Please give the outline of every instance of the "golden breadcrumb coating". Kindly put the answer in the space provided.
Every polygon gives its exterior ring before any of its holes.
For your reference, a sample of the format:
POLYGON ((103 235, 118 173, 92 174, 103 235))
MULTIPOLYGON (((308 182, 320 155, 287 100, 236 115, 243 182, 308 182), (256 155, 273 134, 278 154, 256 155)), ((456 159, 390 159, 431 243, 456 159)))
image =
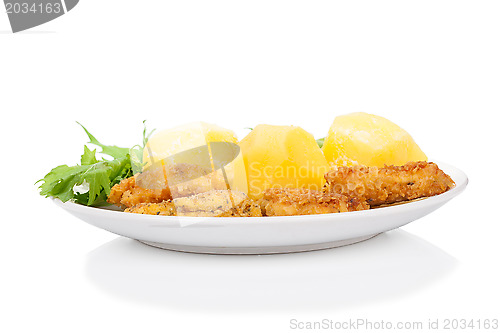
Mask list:
POLYGON ((263 198, 259 202, 261 208, 266 216, 280 216, 303 215, 324 214, 345 212, 370 209, 365 201, 355 197, 351 198, 335 193, 326 193, 319 191, 310 190, 302 188, 272 188, 265 191, 263 198))
POLYGON ((142 214, 177 216, 217 217, 256 216, 262 216, 259 205, 249 198, 243 193, 235 191, 223 190, 214 190, 188 197, 183 197, 159 203, 153 203, 149 204, 145 203, 126 209, 126 212, 142 214))
POLYGON ((169 189, 155 189, 157 190, 143 188, 136 185, 136 179, 137 175, 123 180, 120 183, 113 186, 107 200, 109 203, 124 207, 131 207, 143 203, 158 203, 171 198, 171 195, 169 189))
POLYGON ((140 214, 158 215, 169 216, 176 216, 175 206, 171 200, 167 200, 169 201, 165 201, 158 203, 141 203, 129 208, 125 209, 125 212, 140 214))
POLYGON ((212 190, 225 190, 226 186, 224 179, 220 172, 213 173, 197 165, 183 163, 179 163, 165 168, 167 176, 167 183, 162 169, 151 169, 143 173, 136 174, 132 177, 122 180, 120 183, 113 186, 107 201, 110 203, 123 207, 131 207, 143 203, 157 203, 174 198, 189 196, 200 193, 212 190))
POLYGON ((370 206, 374 206, 393 203, 441 194, 452 188, 455 184, 451 177, 446 174, 433 162, 410 162, 402 166, 386 166, 382 168, 361 166, 360 165, 349 167, 339 167, 329 171, 325 176, 327 183, 325 186, 325 191, 331 193, 343 194, 349 197, 356 197, 366 200, 370 206))
POLYGON ((199 165, 186 163, 175 163, 177 164, 163 167, 160 163, 148 168, 143 172, 137 176, 137 180, 136 184, 144 188, 155 189, 164 189, 168 188, 171 192, 172 198, 185 197, 213 190, 226 190, 227 188, 221 171, 214 172, 199 165))
POLYGON ((281 216, 322 214, 354 211, 441 194, 455 186, 453 180, 432 162, 410 162, 402 166, 386 166, 382 168, 357 165, 349 167, 336 167, 324 175, 327 183, 322 191, 286 188, 273 188, 266 190, 262 198, 257 204, 241 192, 227 190, 222 176, 216 173, 212 173, 196 165, 179 164, 166 168, 168 185, 164 182, 163 169, 151 170, 124 180, 112 188, 107 202, 127 207, 126 212, 141 214, 176 216, 281 216))

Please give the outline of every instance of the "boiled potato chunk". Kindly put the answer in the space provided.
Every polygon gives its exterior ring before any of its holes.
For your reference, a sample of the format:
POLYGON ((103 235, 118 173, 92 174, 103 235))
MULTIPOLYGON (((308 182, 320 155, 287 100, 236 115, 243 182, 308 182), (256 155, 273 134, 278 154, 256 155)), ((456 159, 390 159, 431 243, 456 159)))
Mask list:
POLYGON ((149 139, 145 147, 144 152, 143 161, 147 164, 155 160, 160 160, 178 153, 186 151, 190 149, 206 145, 209 142, 227 142, 238 143, 237 138, 233 131, 220 127, 216 125, 203 122, 193 122, 157 132, 149 139))
POLYGON ((324 142, 323 151, 327 161, 338 166, 349 166, 357 164, 361 165, 382 167, 385 165, 402 165, 410 161, 426 161, 427 157, 407 132, 392 122, 382 117, 370 114, 359 112, 336 117, 324 142))
MULTIPOLYGON (((212 142, 227 142, 237 144, 238 140, 234 132, 216 125, 203 122, 195 122, 156 132, 148 141, 143 152, 143 171, 156 162, 163 160, 166 163, 174 164, 183 163, 196 165, 216 173, 216 176, 220 178, 225 182, 221 168, 214 169, 214 163, 219 156, 214 156, 214 152, 208 149, 207 145, 212 142)), ((247 193, 246 172, 241 152, 239 152, 232 162, 224 166, 224 171, 226 175, 230 189, 236 190, 247 193)))
POLYGON ((328 164, 313 136, 300 127, 290 126, 257 125, 239 144, 242 151, 247 173, 249 196, 253 199, 259 199, 265 190, 272 187, 305 188, 317 190, 321 189, 324 183, 324 175, 328 169, 328 164))

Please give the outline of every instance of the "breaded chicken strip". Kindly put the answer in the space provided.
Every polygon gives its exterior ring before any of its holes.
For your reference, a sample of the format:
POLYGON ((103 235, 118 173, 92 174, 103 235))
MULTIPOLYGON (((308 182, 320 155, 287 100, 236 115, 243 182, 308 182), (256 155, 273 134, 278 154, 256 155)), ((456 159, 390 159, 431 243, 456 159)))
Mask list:
POLYGON ((319 191, 315 191, 302 188, 297 189, 291 188, 272 188, 265 191, 263 198, 259 202, 261 208, 266 216, 280 216, 303 215, 324 214, 345 212, 363 210, 369 209, 369 205, 363 200, 356 198, 349 198, 343 195, 332 193, 324 193, 319 191))
POLYGON ((173 200, 179 216, 261 216, 260 207, 243 193, 242 192, 225 190, 215 190, 188 197, 177 198, 173 200))
POLYGON ((146 189, 136 185, 136 179, 137 175, 123 180, 120 183, 113 186, 107 200, 109 203, 124 207, 131 207, 143 203, 158 203, 171 198, 171 194, 169 189, 146 189))
POLYGON ((164 166, 157 164, 148 168, 143 172, 137 176, 137 185, 144 188, 155 189, 169 189, 173 198, 185 197, 213 190, 226 190, 227 187, 222 174, 220 170, 214 172, 199 165, 184 163, 177 163, 170 166, 164 166))
POLYGON ((213 173, 197 165, 183 163, 179 163, 165 168, 167 181, 165 181, 165 176, 162 169, 158 168, 149 170, 143 173, 137 174, 132 177, 128 178, 113 186, 108 197, 108 202, 123 207, 131 207, 143 203, 157 203, 174 198, 183 197, 204 192, 215 189, 220 190, 226 189, 226 185, 224 181, 223 176, 219 173, 213 173))
POLYGON ((220 217, 253 216, 262 216, 259 205, 250 199, 243 193, 235 191, 223 190, 214 190, 188 197, 183 197, 159 203, 145 203, 126 209, 126 212, 142 214, 177 216, 220 217))
POLYGON ((161 202, 157 203, 141 203, 129 208, 125 209, 125 212, 131 213, 142 214, 154 215, 171 216, 176 216, 175 206, 171 200, 161 202))
POLYGON ((325 175, 326 182, 325 191, 331 193, 341 194, 351 197, 358 197, 367 201, 370 206, 374 206, 393 203, 441 194, 452 188, 455 184, 453 180, 439 168, 435 163, 427 162, 410 162, 402 166, 386 166, 382 168, 361 166, 341 167, 331 170, 325 175))

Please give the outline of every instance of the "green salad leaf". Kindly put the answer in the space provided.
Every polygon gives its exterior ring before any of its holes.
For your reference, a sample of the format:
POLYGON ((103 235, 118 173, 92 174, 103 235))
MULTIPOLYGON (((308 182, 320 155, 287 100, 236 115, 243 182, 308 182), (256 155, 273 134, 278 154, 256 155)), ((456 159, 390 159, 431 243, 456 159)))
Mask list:
MULTIPOLYGON (((80 164, 73 166, 61 165, 54 168, 36 183, 42 182, 39 187, 41 196, 58 198, 64 202, 71 200, 77 203, 92 206, 98 206, 107 205, 106 201, 112 186, 133 175, 132 162, 130 156, 131 149, 114 146, 105 145, 99 142, 83 125, 79 124, 86 133, 89 139, 89 143, 93 144, 101 148, 100 154, 106 154, 114 159, 108 160, 103 158, 99 159, 96 156, 97 151, 89 149, 85 144, 80 164)), ((135 149, 137 163, 142 163, 142 157, 137 152, 138 148, 142 154, 143 146, 135 149)), ((152 132, 147 134, 144 121, 143 144, 144 146, 152 132)))
POLYGON ((144 119, 143 123, 144 127, 143 134, 142 146, 140 145, 136 145, 129 149, 129 154, 131 162, 132 168, 134 174, 142 171, 144 164, 142 158, 143 160, 143 151, 148 141, 150 136, 152 135, 155 130, 151 130, 153 131, 147 132, 146 126, 146 122, 144 119))
POLYGON ((97 146, 101 147, 102 151, 100 153, 108 155, 114 158, 120 158, 125 156, 128 154, 129 150, 128 148, 123 148, 115 146, 108 146, 104 145, 97 140, 84 126, 77 122, 84 130, 89 138, 89 143, 91 143, 97 146))
POLYGON ((319 148, 322 148, 324 144, 325 138, 319 138, 321 139, 316 139, 317 145, 318 143, 319 148))

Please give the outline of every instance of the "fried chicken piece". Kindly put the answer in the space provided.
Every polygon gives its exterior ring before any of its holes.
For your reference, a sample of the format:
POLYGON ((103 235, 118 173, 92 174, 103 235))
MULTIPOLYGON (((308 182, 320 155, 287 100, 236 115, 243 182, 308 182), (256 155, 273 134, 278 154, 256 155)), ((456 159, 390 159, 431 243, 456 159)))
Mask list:
POLYGON ((157 203, 174 198, 183 197, 205 192, 211 190, 223 190, 227 188, 221 173, 213 173, 197 165, 183 163, 179 163, 164 169, 167 174, 167 182, 165 182, 165 176, 161 168, 149 169, 144 172, 123 180, 120 183, 113 186, 107 201, 110 203, 123 207, 130 207, 135 206, 141 203, 157 203))
POLYGON ((173 198, 187 197, 193 195, 203 193, 212 190, 227 190, 228 186, 225 182, 221 171, 219 169, 218 171, 209 173, 201 177, 184 182, 180 182, 174 185, 170 185, 170 190, 173 198))
POLYGON ((146 189, 136 185, 136 181, 137 175, 123 180, 118 184, 114 185, 111 190, 107 200, 110 203, 123 207, 131 207, 143 203, 158 203, 171 198, 171 194, 169 189, 146 189))
POLYGON ((213 190, 226 190, 227 186, 225 182, 221 171, 214 172, 199 165, 186 163, 178 163, 165 167, 161 164, 157 163, 138 175, 137 180, 137 185, 149 189, 169 189, 173 198, 185 197, 213 190))
POLYGON ((369 205, 364 201, 355 197, 349 198, 343 195, 334 193, 326 193, 319 191, 310 190, 303 188, 272 188, 265 191, 263 198, 259 202, 261 208, 266 216, 280 216, 307 215, 336 213, 363 210, 369 209, 369 205))
POLYGON ((261 216, 260 206, 241 192, 225 190, 213 190, 208 192, 198 194, 193 196, 174 199, 173 202, 177 210, 177 215, 180 216, 261 216))
POLYGON ((419 161, 421 162, 410 162, 402 166, 386 166, 382 168, 361 166, 343 167, 339 167, 329 171, 325 176, 327 183, 325 186, 325 191, 331 193, 343 194, 349 197, 358 197, 367 201, 370 206, 374 206, 393 203, 441 194, 452 188, 455 184, 451 177, 444 173, 435 163, 419 161))
POLYGON ((244 193, 235 191, 223 190, 214 190, 187 197, 183 197, 159 203, 145 203, 126 209, 126 212, 142 214, 177 216, 217 217, 258 216, 262 216, 259 205, 247 197, 244 193))
POLYGON ((156 215, 171 216, 176 216, 176 212, 174 203, 170 200, 157 203, 141 203, 129 208, 125 209, 125 212, 140 214, 156 215))

